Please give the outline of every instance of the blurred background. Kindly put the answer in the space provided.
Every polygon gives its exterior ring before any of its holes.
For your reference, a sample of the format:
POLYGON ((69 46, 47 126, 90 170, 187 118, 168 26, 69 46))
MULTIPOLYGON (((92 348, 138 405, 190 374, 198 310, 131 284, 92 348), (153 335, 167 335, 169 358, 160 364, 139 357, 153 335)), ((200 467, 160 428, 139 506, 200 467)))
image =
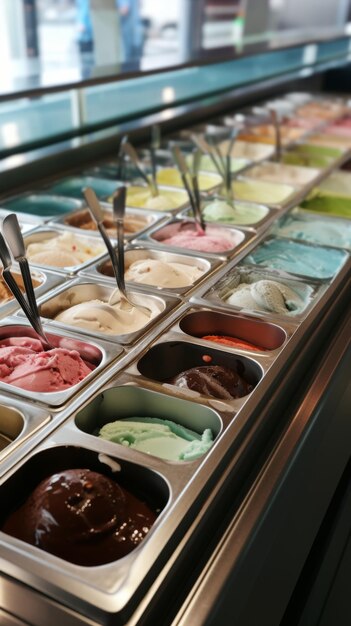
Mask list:
POLYGON ((16 78, 41 78, 40 83, 51 84, 91 77, 106 72, 145 70, 161 66, 173 65, 198 56, 202 52, 233 47, 239 53, 244 43, 264 40, 272 42, 272 38, 300 34, 311 37, 314 29, 339 30, 348 26, 350 0, 258 0, 129 0, 0 0, 0 53, 3 59, 0 86, 1 90, 11 89, 16 78))

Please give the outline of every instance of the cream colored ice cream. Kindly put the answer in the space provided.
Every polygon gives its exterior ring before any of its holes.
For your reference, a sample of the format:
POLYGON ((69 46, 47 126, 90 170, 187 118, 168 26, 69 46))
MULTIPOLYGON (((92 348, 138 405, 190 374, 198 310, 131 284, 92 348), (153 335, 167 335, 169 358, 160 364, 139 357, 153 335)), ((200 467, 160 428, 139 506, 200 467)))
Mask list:
POLYGON ((132 262, 125 274, 125 278, 127 281, 150 285, 165 288, 176 288, 190 286, 203 275, 203 271, 195 265, 190 265, 178 262, 167 262, 149 258, 151 259, 143 259, 132 262))
POLYGON ((242 178, 233 181, 232 185, 235 199, 274 206, 283 204, 290 200, 295 190, 291 186, 246 178, 242 178))
POLYGON ((67 295, 62 294, 59 304, 47 302, 42 305, 41 310, 42 315, 68 325, 86 329, 93 332, 117 335, 128 334, 139 330, 145 326, 162 311, 162 305, 158 300, 146 299, 143 295, 132 294, 132 301, 141 307, 133 307, 121 301, 116 289, 114 304, 109 304, 108 300, 95 299, 81 302, 72 289, 67 295))
POLYGON ((89 239, 82 237, 78 237, 69 232, 65 232, 52 237, 45 238, 35 242, 29 243, 26 249, 28 258, 34 264, 46 265, 56 267, 71 267, 79 265, 96 257, 105 251, 104 244, 94 243, 89 239))
POLYGON ((127 197, 126 204, 129 206, 147 209, 167 212, 175 209, 179 209, 188 203, 188 197, 185 191, 159 189, 159 194, 156 196, 152 196, 150 189, 148 187, 134 186, 127 187, 127 197))
POLYGON ((281 183, 296 186, 303 186, 312 182, 320 173, 318 169, 304 167, 272 162, 265 162, 248 169, 245 173, 247 177, 275 183, 281 183))
MULTIPOLYGON (((158 184, 163 185, 172 186, 182 188, 184 187, 181 176, 178 170, 174 168, 163 168, 158 170, 156 176, 158 184)), ((222 177, 217 174, 208 174, 199 172, 198 177, 198 183, 200 191, 208 191, 222 184, 222 177)))
MULTIPOLYGON (((252 143, 239 140, 235 142, 233 147, 231 151, 231 156, 235 158, 242 158, 247 159, 253 161, 258 161, 269 158, 274 154, 274 148, 269 145, 257 143, 252 143)), ((229 146, 229 140, 225 140, 219 144, 220 150, 225 154, 227 153, 229 146)))

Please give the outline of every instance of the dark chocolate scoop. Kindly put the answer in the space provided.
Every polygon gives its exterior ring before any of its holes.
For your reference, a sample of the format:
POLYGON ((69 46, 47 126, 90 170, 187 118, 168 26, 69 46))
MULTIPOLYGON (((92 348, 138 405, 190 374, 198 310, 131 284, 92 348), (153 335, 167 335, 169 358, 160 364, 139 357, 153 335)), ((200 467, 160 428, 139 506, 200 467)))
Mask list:
POLYGON ((211 365, 205 366, 195 367, 180 373, 168 382, 182 388, 187 388, 195 391, 203 395, 225 400, 230 400, 242 397, 246 395, 252 391, 253 385, 250 384, 234 371, 225 366, 211 365))
POLYGON ((157 517, 146 505, 106 476, 86 469, 74 469, 57 473, 42 481, 20 508, 9 516, 1 530, 71 562, 90 566, 103 564, 123 557, 136 547, 144 537, 157 517))

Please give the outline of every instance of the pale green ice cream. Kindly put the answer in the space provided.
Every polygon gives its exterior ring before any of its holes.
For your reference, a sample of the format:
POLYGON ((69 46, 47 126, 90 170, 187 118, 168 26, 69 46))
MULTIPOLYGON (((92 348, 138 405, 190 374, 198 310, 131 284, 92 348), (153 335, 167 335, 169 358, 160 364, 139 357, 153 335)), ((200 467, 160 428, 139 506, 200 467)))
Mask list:
POLYGON ((315 188, 307 198, 299 205, 305 210, 333 216, 337 216, 347 218, 351 218, 351 197, 334 194, 332 195, 326 191, 322 191, 320 188, 315 188))
MULTIPOLYGON (((246 167, 250 162, 250 160, 242 158, 233 158, 233 156, 230 160, 230 169, 231 173, 236 173, 240 171, 246 167)), ((199 169, 205 171, 219 173, 213 161, 210 156, 206 155, 202 155, 199 169)), ((186 158, 187 164, 191 169, 193 165, 193 155, 188 155, 186 158)), ((215 157, 217 161, 218 161, 218 157, 215 157)))
POLYGON ((269 210, 268 208, 258 205, 235 202, 233 206, 224 200, 216 199, 203 207, 203 214, 205 221, 225 223, 240 225, 252 225, 259 222, 268 214, 269 210))
POLYGON ((314 246, 284 239, 275 238, 264 242, 260 245, 249 255, 244 260, 245 264, 253 264, 304 276, 320 279, 330 278, 336 274, 344 263, 348 256, 346 252, 339 250, 314 246))
POLYGON ((281 160, 283 163, 301 166, 317 168, 325 168, 330 166, 336 159, 340 158, 344 151, 333 147, 308 144, 296 144, 293 149, 287 151, 282 154, 281 160))
POLYGON ((335 171, 322 182, 319 185, 319 189, 320 189, 329 193, 335 194, 343 196, 351 196, 351 173, 343 171, 335 171))
POLYGON ((273 227, 272 232, 277 235, 325 245, 350 249, 351 245, 351 222, 341 221, 330 219, 314 219, 300 213, 295 212, 282 218, 277 225, 273 227))
POLYGON ((246 178, 234 180, 232 184, 235 199, 251 202, 254 202, 271 206, 280 206, 287 202, 292 196, 295 191, 293 187, 286 185, 273 183, 246 178))
POLYGON ((102 438, 169 461, 192 461, 206 453, 213 444, 212 431, 206 428, 201 435, 170 420, 150 417, 134 417, 127 419, 123 419, 108 423, 101 428, 99 435, 102 438))

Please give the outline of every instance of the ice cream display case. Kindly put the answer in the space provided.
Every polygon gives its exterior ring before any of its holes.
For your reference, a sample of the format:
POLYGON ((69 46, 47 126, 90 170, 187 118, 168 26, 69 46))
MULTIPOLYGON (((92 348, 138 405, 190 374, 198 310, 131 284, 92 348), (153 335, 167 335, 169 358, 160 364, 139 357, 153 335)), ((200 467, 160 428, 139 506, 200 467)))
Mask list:
POLYGON ((253 614, 255 603, 268 613, 261 623, 278 624, 350 453, 344 425, 345 408, 336 394, 349 401, 350 383, 347 375, 351 236, 351 175, 346 167, 351 155, 351 140, 335 131, 349 124, 351 112, 347 96, 308 91, 303 81, 292 95, 274 84, 263 93, 246 91, 244 108, 238 95, 219 96, 216 105, 201 103, 201 136, 212 148, 195 174, 192 168, 196 155, 192 135, 200 134, 197 104, 168 123, 161 117, 142 120, 113 134, 114 142, 128 131, 151 183, 150 153, 145 140, 151 123, 162 123, 162 146, 157 150, 156 189, 140 179, 130 160, 124 160, 125 178, 117 176, 121 159, 110 151, 112 138, 106 139, 103 156, 101 136, 83 142, 80 161, 64 146, 68 166, 51 156, 35 179, 29 176, 41 166, 35 161, 23 169, 20 187, 5 190, 0 200, 3 216, 16 211, 36 221, 23 237, 36 288, 38 307, 51 349, 44 350, 17 303, 4 304, 0 336, 0 488, 2 504, 0 516, 0 619, 5 623, 88 625, 208 624, 230 622, 237 612, 227 610, 233 580, 240 618, 253 614), (289 557, 294 561, 289 580, 279 583, 282 599, 269 611, 261 597, 270 580, 268 557, 281 568, 281 556, 267 528, 265 514, 284 537, 284 494, 291 482, 291 520, 301 515, 299 464, 305 459, 305 479, 314 494, 322 461, 308 454, 308 437, 323 437, 329 399, 335 404, 335 432, 321 457, 330 461, 341 438, 340 455, 314 502, 303 502, 312 519, 300 519, 299 534, 293 530, 289 557), (126 185, 125 275, 129 304, 116 289, 114 270, 82 194, 86 186, 94 189, 101 203, 104 223, 116 248, 117 234, 112 202, 115 190, 126 185), (278 155, 273 124, 245 124, 248 103, 289 110, 282 150, 278 155), (173 158, 175 146, 181 150, 188 165, 194 195, 188 194, 173 158), (233 116, 242 115, 237 142, 231 135, 233 116), (267 544, 267 554, 257 578, 252 573, 267 544))

